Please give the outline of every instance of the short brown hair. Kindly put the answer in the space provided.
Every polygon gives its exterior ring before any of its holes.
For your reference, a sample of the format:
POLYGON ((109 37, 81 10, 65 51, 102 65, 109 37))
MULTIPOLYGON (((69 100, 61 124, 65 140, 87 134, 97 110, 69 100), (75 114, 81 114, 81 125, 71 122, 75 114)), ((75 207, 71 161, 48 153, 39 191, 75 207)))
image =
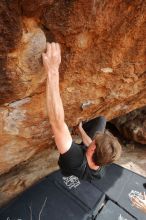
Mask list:
POLYGON ((101 166, 112 163, 113 162, 120 158, 122 149, 121 146, 116 137, 115 137, 107 130, 106 129, 105 133, 97 133, 94 139, 95 141, 96 148, 92 158, 95 164, 98 164, 96 165, 101 166))

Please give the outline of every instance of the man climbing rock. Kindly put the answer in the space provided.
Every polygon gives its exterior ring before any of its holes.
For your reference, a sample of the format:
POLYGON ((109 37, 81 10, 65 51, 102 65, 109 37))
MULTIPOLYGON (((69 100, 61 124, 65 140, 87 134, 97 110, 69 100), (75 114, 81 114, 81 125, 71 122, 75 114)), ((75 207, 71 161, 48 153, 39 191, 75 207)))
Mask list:
POLYGON ((42 53, 44 67, 47 74, 47 84, 46 88, 47 104, 47 109, 50 122, 54 135, 56 145, 60 154, 59 161, 59 165, 64 175, 74 175, 80 178, 90 180, 95 177, 95 178, 99 178, 103 175, 104 166, 113 162, 119 158, 121 153, 121 147, 119 143, 115 137, 105 130, 106 122, 105 117, 99 117, 88 122, 82 125, 82 123, 79 124, 79 129, 83 142, 84 143, 79 145, 73 142, 72 138, 67 125, 64 118, 64 111, 62 101, 60 96, 59 87, 59 68, 61 61, 61 52, 60 47, 58 43, 47 43, 47 48, 46 53, 42 53))

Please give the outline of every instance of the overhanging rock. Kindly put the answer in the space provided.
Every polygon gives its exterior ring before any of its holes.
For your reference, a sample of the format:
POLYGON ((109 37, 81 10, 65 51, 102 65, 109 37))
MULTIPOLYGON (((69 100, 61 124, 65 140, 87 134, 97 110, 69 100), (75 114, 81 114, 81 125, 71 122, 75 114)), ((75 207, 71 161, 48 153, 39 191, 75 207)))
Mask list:
MULTIPOLYGON (((44 1, 30 0, 28 5, 23 1, 1 1, 0 4, 1 9, 0 20, 1 35, 0 39, 2 47, 0 53, 0 121, 0 175, 7 173, 14 168, 30 160, 37 152, 44 151, 46 147, 51 148, 52 144, 52 134, 46 112, 45 95, 45 86, 46 76, 42 67, 41 54, 45 49, 46 41, 53 42, 51 41, 60 42, 62 51, 62 63, 60 69, 60 88, 64 106, 67 123, 70 127, 77 124, 81 120, 90 119, 100 115, 106 116, 109 120, 129 112, 135 109, 146 105, 146 70, 145 55, 146 35, 145 31, 146 11, 146 1, 141 0, 131 1, 122 1, 118 0, 110 1, 90 1, 86 0, 72 1, 44 1)), ((1 187, 1 193, 4 197, 5 193, 8 189, 1 187)), ((19 181, 14 188, 20 188, 19 181)), ((25 189, 28 184, 24 184, 25 189)))

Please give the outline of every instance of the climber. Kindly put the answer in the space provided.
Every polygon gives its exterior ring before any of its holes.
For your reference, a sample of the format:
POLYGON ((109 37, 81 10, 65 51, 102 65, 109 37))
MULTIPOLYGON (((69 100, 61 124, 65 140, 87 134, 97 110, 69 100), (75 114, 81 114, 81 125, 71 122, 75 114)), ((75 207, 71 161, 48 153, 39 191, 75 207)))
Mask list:
POLYGON ((64 111, 62 102, 59 90, 59 68, 61 61, 61 52, 60 47, 58 43, 47 43, 47 48, 46 53, 42 54, 44 68, 47 75, 46 98, 47 96, 47 109, 50 122, 54 135, 56 145, 60 154, 59 161, 59 165, 64 175, 74 175, 80 178, 90 180, 95 177, 100 178, 104 170, 104 166, 113 162, 119 158, 121 153, 121 147, 119 143, 116 138, 107 131, 105 131, 106 121, 104 117, 99 117, 90 121, 87 123, 82 125, 82 121, 79 125, 79 129, 83 142, 84 143, 79 145, 73 142, 70 132, 64 118, 64 111))

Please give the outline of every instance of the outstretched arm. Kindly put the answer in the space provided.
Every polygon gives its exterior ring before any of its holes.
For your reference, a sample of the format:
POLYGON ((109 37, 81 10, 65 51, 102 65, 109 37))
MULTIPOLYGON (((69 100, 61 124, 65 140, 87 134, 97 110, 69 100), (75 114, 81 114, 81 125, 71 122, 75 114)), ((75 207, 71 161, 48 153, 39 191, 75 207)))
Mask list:
POLYGON ((71 146, 72 142, 72 138, 69 131, 64 119, 64 111, 59 89, 59 68, 61 61, 61 54, 60 47, 58 43, 47 43, 47 52, 42 54, 43 60, 43 64, 45 68, 45 70, 47 74, 47 87, 46 85, 47 110, 50 122, 55 138, 55 140, 59 153, 63 154, 64 153, 68 151, 71 146))

